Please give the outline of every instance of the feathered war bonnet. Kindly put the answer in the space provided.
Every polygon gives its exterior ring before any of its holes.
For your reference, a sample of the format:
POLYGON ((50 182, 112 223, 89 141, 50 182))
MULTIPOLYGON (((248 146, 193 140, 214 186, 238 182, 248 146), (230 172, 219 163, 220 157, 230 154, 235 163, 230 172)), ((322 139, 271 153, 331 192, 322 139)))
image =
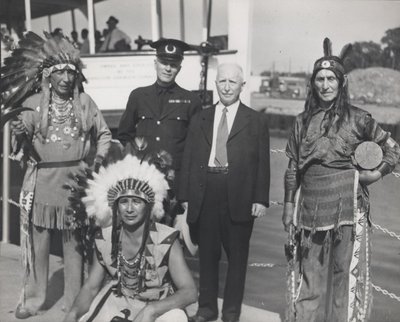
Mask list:
POLYGON ((159 170, 155 165, 145 160, 141 160, 136 156, 128 154, 121 160, 106 167, 100 168, 99 173, 93 173, 93 179, 88 181, 88 185, 85 191, 86 196, 81 199, 85 206, 88 217, 95 219, 97 225, 104 227, 111 226, 113 218, 113 209, 118 199, 124 196, 135 196, 145 200, 145 202, 152 204, 151 218, 157 222, 164 215, 163 202, 167 195, 169 186, 164 173, 159 170))
POLYGON ((44 139, 47 134, 49 105, 50 97, 50 75, 53 70, 68 68, 74 70, 76 74, 75 81, 75 86, 73 90, 73 102, 75 114, 79 120, 79 124, 85 132, 87 127, 83 122, 83 112, 80 106, 79 91, 82 87, 82 82, 86 80, 82 72, 83 64, 81 60, 79 51, 67 38, 58 36, 53 36, 46 32, 44 32, 46 39, 44 39, 32 32, 27 32, 19 42, 17 47, 12 53, 10 57, 5 58, 4 65, 1 69, 1 83, 0 87, 2 102, 2 108, 12 110, 20 106, 23 101, 28 97, 38 92, 42 91, 42 96, 40 104, 41 121, 38 130, 44 139))
POLYGON ((142 138, 137 137, 132 144, 128 144, 125 149, 118 140, 112 140, 110 148, 102 166, 96 174, 83 164, 76 172, 70 174, 64 188, 71 190, 70 207, 73 212, 73 225, 86 222, 88 218, 94 220, 98 226, 105 227, 114 224, 115 214, 113 213, 118 199, 124 196, 137 196, 152 206, 151 211, 151 219, 158 222, 164 214, 163 201, 168 197, 169 183, 173 180, 172 157, 166 151, 152 152, 147 152, 147 142, 142 138))

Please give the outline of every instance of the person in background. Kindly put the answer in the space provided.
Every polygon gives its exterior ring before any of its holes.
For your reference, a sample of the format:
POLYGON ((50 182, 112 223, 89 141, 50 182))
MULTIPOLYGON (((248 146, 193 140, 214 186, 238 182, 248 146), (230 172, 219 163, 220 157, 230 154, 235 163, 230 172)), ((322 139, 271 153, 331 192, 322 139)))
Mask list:
POLYGON ((95 236, 96 256, 89 277, 77 297, 72 308, 65 318, 63 322, 90 321, 187 322, 187 317, 182 309, 197 300, 197 290, 190 271, 185 261, 181 247, 177 239, 178 231, 158 222, 164 214, 163 201, 169 188, 165 175, 168 171, 164 161, 151 157, 139 157, 128 154, 121 160, 102 169, 96 178, 88 181, 83 200, 88 216, 95 218, 98 225, 103 228, 95 236), (107 282, 103 283, 107 275, 107 282))
POLYGON ((15 119, 11 121, 13 149, 17 159, 25 158, 26 170, 20 196, 21 211, 20 220, 22 261, 25 269, 22 293, 15 314, 18 319, 24 319, 37 314, 46 300, 49 264, 49 254, 51 237, 57 230, 61 232, 63 237, 64 279, 64 310, 69 310, 82 285, 83 267, 81 239, 81 231, 87 226, 86 222, 71 226, 71 214, 68 200, 70 193, 62 187, 72 169, 78 168, 82 160, 87 160, 91 147, 95 149, 94 169, 98 169, 110 146, 111 134, 100 111, 90 96, 80 91, 84 79, 79 52, 65 37, 51 36, 46 40, 29 31, 19 43, 18 52, 14 51, 12 56, 8 57, 1 69, 2 80, 1 91, 4 107, 14 109, 21 105, 25 110, 15 119), (15 78, 15 73, 21 76, 15 78))
POLYGON ((71 37, 72 41, 71 41, 74 46, 78 49, 80 49, 82 44, 80 43, 78 39, 78 35, 77 31, 73 30, 72 32, 71 30, 71 37))
POLYGON ((83 54, 89 54, 90 52, 89 42, 88 35, 88 29, 85 28, 81 30, 81 34, 82 42, 80 49, 80 53, 83 54))
POLYGON ((222 247, 225 251, 228 261, 228 267, 223 298, 222 317, 223 322, 239 322, 244 290, 250 239, 255 219, 266 215, 269 203, 270 170, 268 125, 264 116, 241 103, 240 94, 245 83, 242 68, 236 64, 221 64, 217 70, 216 86, 220 100, 217 104, 195 115, 190 125, 183 155, 178 191, 178 197, 187 211, 187 219, 193 240, 198 243, 200 268, 199 303, 197 313, 188 320, 192 322, 216 321, 218 317, 218 270, 222 247))
MULTIPOLYGON (((202 109, 199 97, 195 94, 179 86, 175 80, 180 71, 185 49, 189 50, 189 45, 181 41, 173 39, 161 39, 152 43, 151 47, 156 49, 157 56, 154 62, 157 78, 156 82, 152 85, 135 89, 130 94, 125 111, 121 118, 118 130, 118 138, 124 146, 131 144, 136 137, 145 137, 151 151, 165 150, 173 157, 173 168, 177 178, 181 164, 181 160, 188 128, 193 116, 202 109)), ((171 210, 166 216, 166 222, 171 221, 174 215, 171 210)), ((172 189, 174 194, 176 193, 177 181, 175 180, 172 189)))
POLYGON ((114 16, 110 16, 107 21, 108 29, 107 35, 104 35, 104 41, 102 45, 99 50, 100 52, 121 51, 126 51, 130 50, 131 38, 125 33, 116 27, 119 21, 114 16))
POLYGON ((345 46, 339 56, 333 56, 329 38, 324 39, 324 56, 315 61, 304 111, 297 116, 285 150, 289 160, 285 176, 285 191, 283 216, 282 220, 286 231, 290 230, 297 245, 297 253, 292 255, 298 265, 301 278, 287 284, 296 286, 289 289, 291 301, 289 315, 291 321, 306 322, 329 321, 367 321, 371 307, 372 291, 370 272, 370 210, 368 187, 392 171, 399 160, 400 152, 399 146, 391 137, 389 132, 384 131, 369 113, 350 104, 348 93, 348 81, 344 66, 344 60, 352 46, 345 46), (361 169, 354 158, 355 148, 365 141, 375 142, 383 150, 383 160, 377 168, 369 170, 361 169))
POLYGON ((52 36, 60 39, 64 37, 64 34, 62 29, 58 27, 56 28, 55 28, 51 34, 52 36))
POLYGON ((103 43, 103 38, 101 32, 98 30, 96 30, 95 33, 95 52, 98 52, 100 49, 103 43))

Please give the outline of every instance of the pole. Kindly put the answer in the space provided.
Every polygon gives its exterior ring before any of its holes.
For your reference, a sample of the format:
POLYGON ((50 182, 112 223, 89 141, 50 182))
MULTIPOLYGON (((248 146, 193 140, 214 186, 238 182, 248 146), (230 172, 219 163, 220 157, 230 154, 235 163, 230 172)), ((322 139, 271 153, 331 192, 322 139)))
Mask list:
POLYGON ((184 15, 185 17, 184 4, 184 0, 180 0, 180 26, 181 40, 184 41, 185 41, 185 20, 184 15))
POLYGON ((49 27, 48 32, 51 33, 52 31, 52 30, 51 15, 46 16, 48 17, 48 25, 49 27))
POLYGON ((2 199, 2 242, 6 243, 10 243, 9 232, 9 227, 10 223, 9 218, 10 217, 9 210, 9 204, 8 204, 10 184, 10 158, 9 160, 10 148, 9 144, 10 140, 10 132, 9 121, 3 126, 3 171, 2 190, 3 188, 2 199))
MULTIPOLYGON (((203 90, 202 99, 203 107, 210 103, 209 101, 208 103, 207 90, 208 72, 209 58, 209 54, 205 54, 202 59, 203 75, 204 78, 203 83, 203 90)), ((211 22, 212 0, 208 0, 208 6, 205 0, 204 4, 206 8, 207 12, 207 13, 204 14, 204 17, 207 17, 205 25, 206 25, 206 29, 203 35, 205 34, 206 39, 204 40, 208 42, 210 36, 211 22)))
POLYGON ((87 0, 88 21, 88 27, 89 35, 88 33, 89 41, 89 53, 91 54, 95 54, 95 46, 94 27, 94 23, 93 4, 93 0, 87 0))
POLYGON ((207 31, 206 36, 207 34, 207 38, 206 40, 208 41, 210 37, 211 21, 212 5, 212 0, 209 0, 208 4, 207 21, 207 31))
POLYGON ((74 10, 76 9, 72 9, 70 10, 71 14, 72 26, 72 30, 77 31, 76 26, 76 19, 74 10))
MULTIPOLYGON (((9 123, 6 123, 3 128, 3 165, 2 196, 2 241, 6 243, 10 243, 9 232, 9 216, 10 218, 8 199, 9 199, 10 183, 10 161, 9 157, 10 151, 10 130, 9 123)), ((25 16, 26 28, 29 32, 31 29, 31 5, 30 0, 25 0, 25 16)))
POLYGON ((151 0, 151 16, 152 36, 152 41, 156 41, 160 38, 162 34, 162 30, 161 25, 162 24, 161 13, 160 3, 159 0, 151 0))
POLYGON ((208 0, 203 0, 203 28, 202 37, 202 41, 207 41, 207 37, 208 33, 207 28, 207 22, 208 4, 208 0))
POLYGON ((32 28, 31 23, 31 4, 30 0, 25 0, 25 14, 26 28, 29 32, 32 28))

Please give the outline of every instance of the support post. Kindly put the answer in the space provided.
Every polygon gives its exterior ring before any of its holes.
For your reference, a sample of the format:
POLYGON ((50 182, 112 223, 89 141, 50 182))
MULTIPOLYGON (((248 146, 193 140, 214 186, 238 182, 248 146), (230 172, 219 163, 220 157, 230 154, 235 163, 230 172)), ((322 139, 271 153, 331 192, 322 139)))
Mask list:
POLYGON ((70 10, 71 14, 72 28, 72 30, 77 31, 76 28, 76 19, 74 10, 76 9, 72 9, 70 10))
POLYGON ((153 41, 157 41, 161 36, 162 38, 162 13, 160 0, 151 0, 151 13, 152 33, 152 39, 153 41))
POLYGON ((49 27, 48 32, 51 33, 52 31, 52 26, 51 19, 51 15, 49 15, 47 16, 48 20, 48 29, 49 27))
POLYGON ((93 3, 93 0, 87 0, 88 23, 88 27, 89 35, 88 33, 89 41, 89 53, 91 54, 95 54, 95 50, 94 23, 93 3))
POLYGON ((10 221, 9 219, 10 215, 9 210, 9 202, 8 204, 10 185, 10 161, 9 157, 10 151, 10 132, 9 121, 3 126, 3 165, 2 196, 2 243, 10 243, 9 230, 10 221))
POLYGON ((31 0, 25 0, 25 22, 27 31, 31 31, 32 27, 31 20, 31 0))
POLYGON ((185 41, 185 15, 184 4, 184 0, 180 0, 180 37, 182 41, 185 41))
MULTIPOLYGON (((238 51, 236 57, 236 63, 242 66, 244 75, 245 81, 249 81, 251 74, 252 35, 253 31, 252 21, 253 15, 253 0, 228 0, 228 41, 229 49, 234 49, 238 51)), ((245 88, 241 95, 241 100, 248 105, 250 104, 250 92, 245 86, 245 88)))

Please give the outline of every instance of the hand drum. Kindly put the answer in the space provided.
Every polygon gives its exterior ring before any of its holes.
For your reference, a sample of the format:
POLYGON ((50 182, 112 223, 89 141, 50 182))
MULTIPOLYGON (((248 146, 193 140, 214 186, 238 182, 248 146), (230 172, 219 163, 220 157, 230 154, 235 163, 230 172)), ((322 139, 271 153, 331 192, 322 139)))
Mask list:
POLYGON ((383 155, 382 149, 379 145, 375 143, 370 141, 366 141, 358 145, 355 151, 355 155, 354 156, 357 163, 361 168, 366 170, 370 170, 374 169, 379 166, 382 161, 383 155))

